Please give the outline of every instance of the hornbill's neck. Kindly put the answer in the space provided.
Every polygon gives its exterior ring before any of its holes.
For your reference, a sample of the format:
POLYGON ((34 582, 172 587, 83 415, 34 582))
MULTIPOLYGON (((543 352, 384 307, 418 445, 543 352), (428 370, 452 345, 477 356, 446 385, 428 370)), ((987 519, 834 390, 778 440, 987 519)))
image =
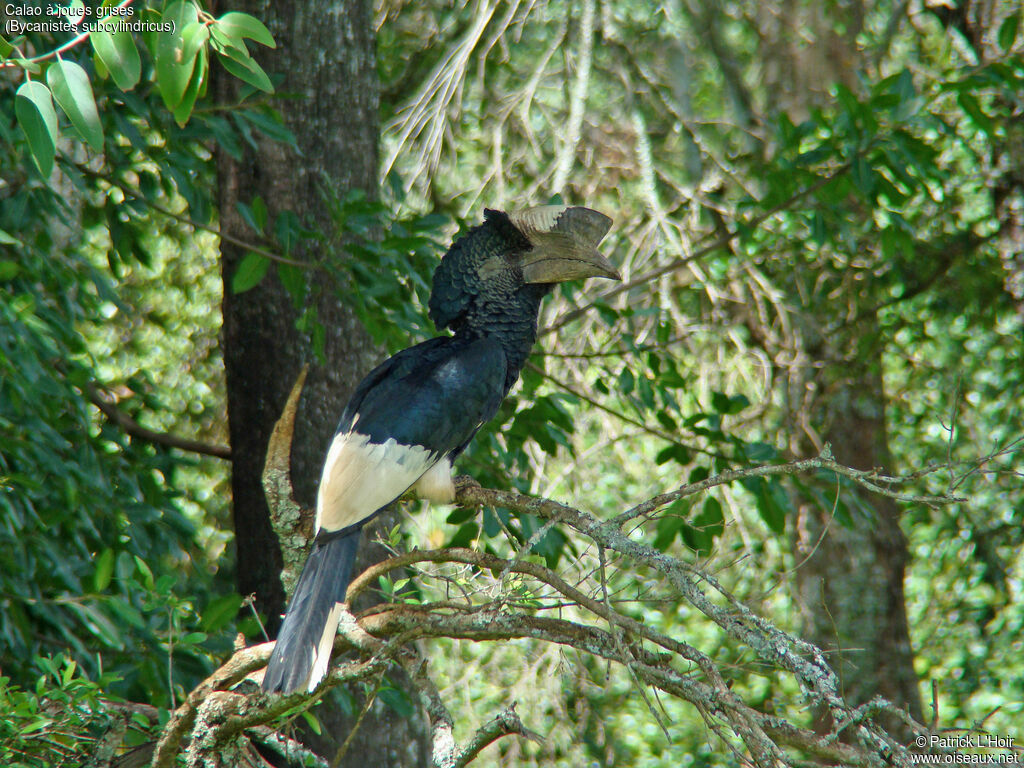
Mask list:
POLYGON ((552 286, 547 284, 526 284, 513 294, 499 297, 479 297, 455 328, 455 338, 466 341, 487 337, 500 343, 505 353, 508 365, 505 384, 506 393, 513 386, 526 362, 537 337, 537 325, 541 299, 550 292, 552 286))

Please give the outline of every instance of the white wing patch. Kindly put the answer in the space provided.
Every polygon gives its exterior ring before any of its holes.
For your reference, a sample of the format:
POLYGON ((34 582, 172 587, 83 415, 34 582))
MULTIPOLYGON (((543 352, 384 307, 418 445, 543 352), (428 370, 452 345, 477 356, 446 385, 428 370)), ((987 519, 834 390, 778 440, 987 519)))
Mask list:
POLYGON ((363 520, 401 495, 438 462, 438 455, 425 448, 400 444, 392 438, 381 444, 371 442, 368 436, 351 431, 335 436, 327 455, 317 497, 316 530, 335 531, 363 520))
POLYGON ((455 489, 452 477, 452 464, 450 459, 446 458, 436 463, 423 475, 417 480, 412 489, 419 497, 435 504, 452 504, 455 499, 455 489))

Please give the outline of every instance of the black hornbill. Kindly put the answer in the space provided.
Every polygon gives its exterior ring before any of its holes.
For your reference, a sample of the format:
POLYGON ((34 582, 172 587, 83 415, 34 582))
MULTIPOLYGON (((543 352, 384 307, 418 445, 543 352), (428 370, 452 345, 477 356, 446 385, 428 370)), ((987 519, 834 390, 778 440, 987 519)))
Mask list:
POLYGON ((281 628, 261 686, 265 691, 291 693, 304 687, 311 692, 325 676, 363 525, 383 508, 410 489, 438 504, 453 502, 452 460, 462 452, 482 424, 491 419, 518 377, 536 339, 540 302, 556 283, 595 276, 620 279, 615 267, 595 249, 610 227, 610 218, 584 207, 544 206, 511 213, 485 210, 485 221, 454 242, 435 270, 429 306, 429 315, 439 330, 450 329, 453 334, 437 337, 402 351, 378 366, 359 384, 344 411, 326 457, 317 498, 315 539, 281 628))

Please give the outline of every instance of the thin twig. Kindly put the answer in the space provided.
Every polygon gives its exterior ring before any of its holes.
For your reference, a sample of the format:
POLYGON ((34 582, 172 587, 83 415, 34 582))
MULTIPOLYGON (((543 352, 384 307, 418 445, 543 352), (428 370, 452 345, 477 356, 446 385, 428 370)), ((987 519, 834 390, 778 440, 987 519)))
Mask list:
MULTIPOLYGON (((666 264, 648 271, 629 280, 562 315, 540 333, 544 335, 551 333, 584 315, 596 304, 608 301, 641 285, 648 283, 661 276, 678 270, 727 245, 742 233, 756 227, 776 214, 788 209, 797 202, 822 188, 849 170, 852 163, 845 163, 813 184, 795 193, 787 199, 755 217, 741 227, 737 227, 725 234, 718 237, 686 256, 678 257, 666 264)), ((708 240, 710 234, 695 244, 708 240)))
MULTIPOLYGON (((620 526, 633 519, 646 515, 678 499, 699 493, 719 485, 727 484, 747 478, 784 474, 794 474, 823 469, 848 478, 872 492, 900 501, 933 505, 943 505, 961 502, 966 498, 948 495, 906 494, 883 486, 878 483, 895 484, 909 481, 909 479, 882 475, 877 470, 857 470, 834 462, 827 447, 818 458, 799 460, 781 464, 760 466, 723 472, 699 482, 684 485, 673 491, 660 494, 641 503, 613 518, 611 522, 620 526)), ((931 471, 939 471, 937 466, 931 471)))
POLYGON ((641 421, 614 409, 574 387, 569 383, 546 372, 535 364, 528 361, 527 366, 543 378, 547 380, 593 407, 603 411, 614 417, 634 426, 650 434, 691 451, 704 454, 715 458, 728 459, 725 455, 702 447, 683 443, 666 431, 648 425, 641 421))
POLYGON ((386 669, 382 669, 377 676, 375 685, 366 700, 355 722, 352 726, 345 740, 339 748, 330 764, 330 768, 337 768, 347 753, 366 715, 376 699, 382 685, 384 676, 386 669))
POLYGON ((569 101, 569 111, 564 136, 564 141, 556 158, 555 171, 551 189, 556 193, 562 193, 572 170, 580 138, 590 77, 594 32, 595 4, 594 0, 583 0, 580 27, 579 58, 576 75, 572 85, 569 101))

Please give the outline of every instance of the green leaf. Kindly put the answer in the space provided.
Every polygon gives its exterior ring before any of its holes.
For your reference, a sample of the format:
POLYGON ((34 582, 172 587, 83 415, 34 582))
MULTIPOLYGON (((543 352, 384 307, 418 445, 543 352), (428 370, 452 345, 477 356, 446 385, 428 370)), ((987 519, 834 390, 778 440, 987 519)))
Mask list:
POLYGON ((295 135, 284 125, 283 119, 277 111, 265 106, 260 111, 252 110, 240 110, 235 113, 236 118, 251 124, 271 139, 287 144, 301 154, 295 135))
POLYGON ((257 196, 253 199, 252 206, 252 213, 255 218, 257 231, 263 232, 267 224, 269 212, 266 205, 261 196, 257 196))
POLYGON ((182 61, 196 57, 209 38, 209 30, 206 24, 200 21, 189 22, 182 32, 182 61))
POLYGON ((318 735, 318 736, 322 734, 322 728, 320 723, 316 716, 311 712, 307 710, 300 713, 314 734, 318 735))
POLYGON ((304 270, 298 267, 288 264, 277 264, 277 272, 278 278, 288 293, 296 309, 301 309, 306 295, 307 286, 304 270))
POLYGON ((703 557, 710 556, 713 549, 715 539, 721 535, 724 529, 724 515, 721 504, 717 499, 712 497, 705 500, 702 510, 692 521, 681 529, 681 535, 685 544, 703 557))
POLYGON ((115 554, 113 550, 108 548, 103 551, 96 560, 95 569, 93 575, 93 588, 95 592, 104 592, 110 584, 114 570, 115 554))
POLYGON ((240 41, 245 37, 270 48, 275 48, 276 44, 270 32, 262 22, 250 15, 238 12, 228 12, 219 18, 217 23, 220 30, 230 38, 240 41))
POLYGON ((458 525, 474 518, 477 513, 477 509, 473 508, 457 508, 451 512, 446 519, 446 523, 452 525, 458 525))
POLYGON ((59 58, 47 69, 47 80, 54 97, 77 131, 95 151, 101 152, 104 146, 103 131, 88 75, 81 66, 74 62, 59 58))
POLYGON ((62 672, 61 681, 64 687, 66 687, 70 684, 74 677, 75 672, 77 668, 77 663, 72 660, 67 663, 62 672))
POLYGON ((987 136, 991 136, 994 130, 994 124, 992 120, 983 110, 980 104, 974 95, 965 91, 961 91, 958 95, 957 100, 960 105, 968 115, 973 123, 987 136))
POLYGON ((689 465, 692 461, 692 457, 689 450, 684 446, 677 444, 670 444, 659 452, 656 456, 655 463, 660 466, 672 460, 683 466, 689 465))
POLYGON ((863 154, 858 154, 853 161, 851 170, 854 183, 860 191, 866 197, 870 197, 875 185, 875 175, 874 171, 863 154))
MULTIPOLYGON (((120 89, 126 91, 130 90, 138 83, 141 73, 141 60, 131 32, 124 30, 110 31, 102 27, 90 35, 90 40, 96 54, 120 89)), ((105 17, 100 24, 107 20, 115 22, 115 17, 105 17)))
POLYGON ((773 532, 781 535, 785 530, 786 513, 789 504, 784 491, 779 483, 773 479, 769 481, 762 478, 750 478, 742 483, 747 490, 754 494, 759 515, 762 519, 773 532))
POLYGON ((1007 17, 1000 25, 997 35, 997 40, 1000 47, 1004 52, 1008 52, 1013 46, 1016 40, 1021 20, 1021 13, 1019 12, 1007 17))
POLYGON ((137 555, 133 555, 138 573, 140 574, 147 589, 151 591, 155 588, 154 576, 148 564, 137 555))
POLYGON ((172 110, 181 103, 191 80, 196 60, 195 52, 189 59, 185 57, 185 42, 183 36, 184 30, 198 20, 197 8, 192 3, 178 1, 170 5, 163 14, 163 21, 171 23, 171 31, 160 31, 155 55, 158 86, 162 97, 168 109, 172 110))
POLYGON ((712 395, 712 406, 715 411, 724 415, 733 415, 738 413, 751 404, 749 400, 745 395, 728 396, 724 393, 715 391, 712 395))
POLYGON ((19 735, 23 736, 48 727, 54 723, 54 720, 47 718, 39 718, 22 727, 18 731, 19 735))
POLYGON ((220 62, 229 73, 257 89, 269 93, 273 93, 273 86, 263 69, 250 57, 244 56, 234 48, 227 48, 225 53, 220 53, 220 62))
MULTIPOLYGON (((0 263, 0 282, 6 282, 11 280, 17 275, 20 270, 20 265, 16 262, 8 260, 2 260, 0 263)), ((0 231, 0 242, 3 242, 3 237, 1 236, 7 234, 0 231)))
POLYGON ((173 111, 176 122, 183 127, 189 120, 196 100, 204 88, 204 84, 208 68, 208 54, 204 48, 199 54, 191 78, 181 101, 173 111))
POLYGON ((898 99, 897 106, 894 112, 897 120, 905 120, 917 112, 920 106, 920 101, 917 97, 912 75, 909 69, 904 69, 896 78, 893 84, 892 92, 898 99))
POLYGON ((635 384, 635 378, 631 369, 627 366, 623 368, 618 377, 617 386, 620 393, 624 395, 628 395, 634 390, 635 384))
POLYGON ((479 526, 474 522, 468 522, 459 527, 459 528, 451 538, 447 546, 452 547, 467 547, 471 546, 473 541, 477 539, 479 535, 479 526))
POLYGON ((415 711, 411 701, 405 692, 400 689, 389 686, 385 686, 380 689, 378 693, 378 698, 387 706, 403 718, 408 718, 412 716, 415 711))
POLYGON ((705 501, 702 512, 694 519, 694 525, 701 528, 707 532, 713 537, 720 536, 724 529, 724 512, 721 504, 715 497, 710 497, 705 501))
POLYGON ((201 613, 200 628, 207 633, 213 633, 228 625, 237 615, 243 601, 242 596, 235 594, 229 594, 213 599, 201 613))
POLYGON ((262 222, 258 219, 257 213, 254 209, 256 200, 261 200, 257 197, 254 201, 253 206, 248 205, 241 201, 236 201, 236 209, 242 218, 249 227, 257 233, 262 234, 265 223, 265 217, 262 222))
POLYGON ((232 277, 232 292, 237 294, 244 292, 254 287, 262 280, 270 265, 270 260, 259 254, 250 251, 244 257, 232 277))
POLYGON ((49 88, 39 81, 27 81, 17 90, 15 109, 18 122, 28 141, 30 152, 37 167, 44 178, 48 178, 52 172, 57 138, 59 137, 57 118, 49 88))
POLYGON ((679 499, 674 502, 659 516, 653 546, 660 551, 666 551, 675 540, 685 526, 691 502, 685 499, 679 499))

